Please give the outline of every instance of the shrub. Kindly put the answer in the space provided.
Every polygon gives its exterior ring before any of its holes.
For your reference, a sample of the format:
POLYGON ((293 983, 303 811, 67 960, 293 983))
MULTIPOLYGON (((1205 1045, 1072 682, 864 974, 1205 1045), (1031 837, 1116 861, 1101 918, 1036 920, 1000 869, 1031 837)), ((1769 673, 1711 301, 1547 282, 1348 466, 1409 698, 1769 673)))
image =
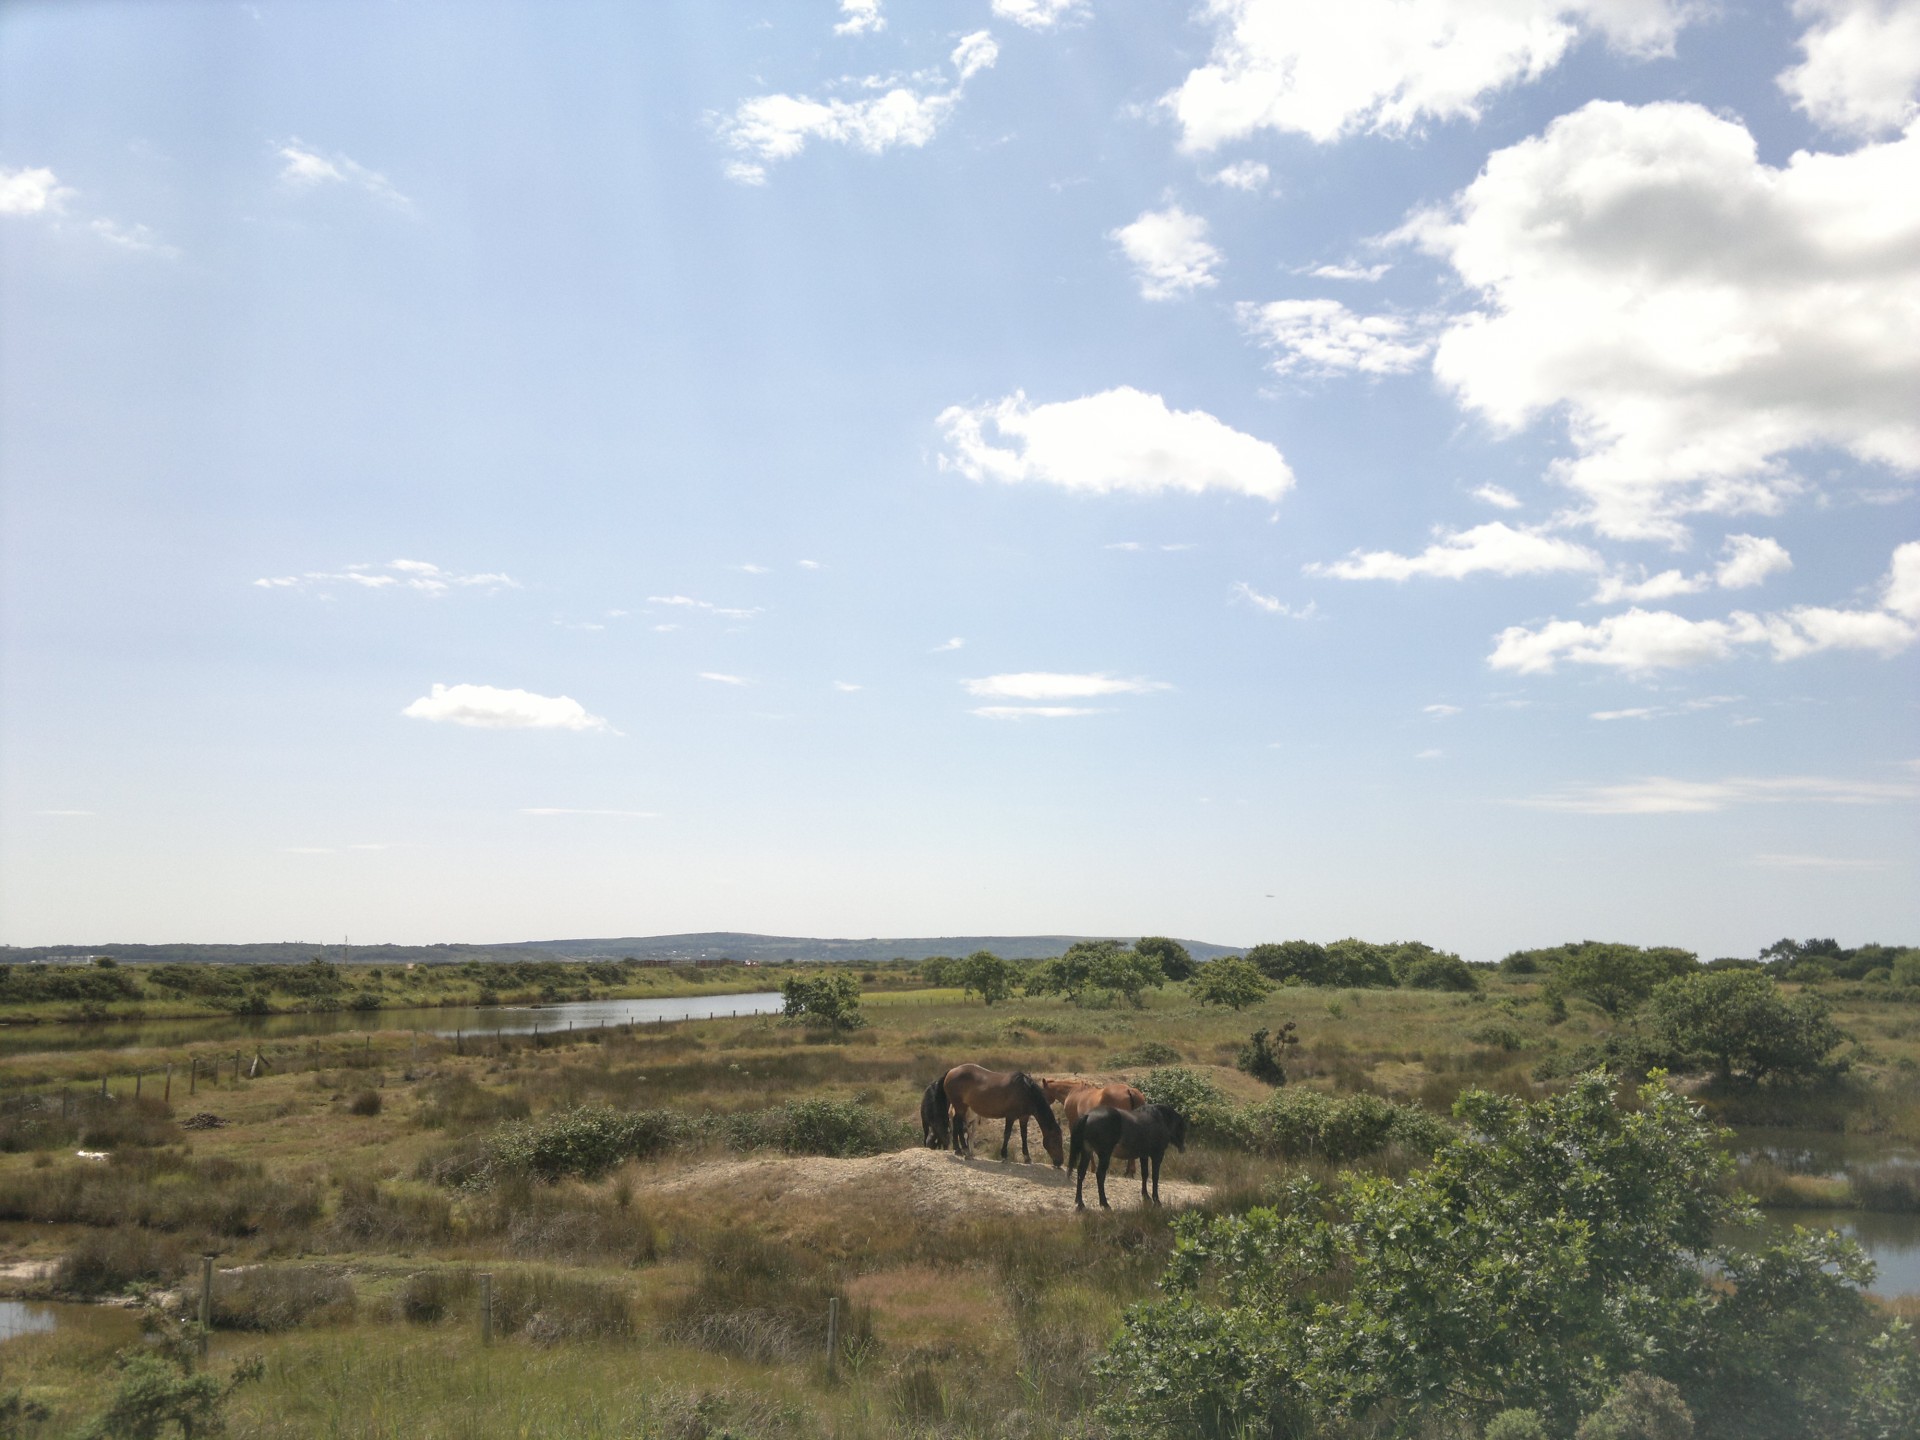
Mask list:
POLYGON ((1585 1417, 1577 1428, 1575 1440, 1691 1440, 1694 1430, 1693 1417, 1679 1391, 1671 1382, 1638 1371, 1627 1374, 1597 1410, 1585 1417))
POLYGON ((130 1226, 84 1233, 61 1260, 55 1272, 55 1285, 62 1291, 86 1297, 119 1293, 136 1282, 167 1283, 187 1269, 188 1249, 179 1239, 130 1226))
POLYGON ((775 1148, 791 1153, 847 1157, 881 1153, 910 1146, 915 1137, 910 1126, 875 1107, 847 1101, 806 1100, 726 1117, 725 1132, 729 1143, 740 1149, 775 1148))
POLYGON ((487 1170, 491 1173, 522 1174, 549 1181, 568 1176, 595 1179, 628 1158, 643 1158, 660 1152, 687 1135, 691 1127, 687 1117, 665 1110, 622 1112, 603 1106, 585 1106, 553 1113, 537 1121, 518 1122, 501 1127, 489 1140, 487 1170))
POLYGON ((1226 956, 1201 966, 1188 982, 1189 994, 1202 1005, 1223 1005, 1237 1011, 1257 1002, 1270 991, 1270 983, 1255 965, 1238 957, 1226 956))
POLYGON ((1290 1158, 1316 1158, 1337 1164, 1375 1153, 1396 1143, 1413 1152, 1431 1153, 1453 1134, 1443 1121, 1416 1106, 1401 1105, 1368 1094, 1339 1098, 1313 1090, 1294 1089, 1276 1093, 1237 1112, 1236 1126, 1246 1147, 1262 1153, 1290 1158))
POLYGON ((493 1323, 497 1334, 520 1334, 536 1343, 549 1344, 585 1339, 630 1338, 633 1332, 631 1303, 626 1287, 618 1283, 564 1272, 539 1269, 496 1272, 493 1290, 493 1323))
POLYGON ((285 1331, 313 1321, 350 1320, 355 1309, 355 1293, 350 1279, 336 1271, 304 1266, 253 1267, 224 1278, 216 1278, 211 1307, 213 1328, 268 1332, 285 1331))
POLYGON ((465 1302, 476 1292, 475 1272, 465 1267, 456 1269, 439 1269, 417 1272, 404 1281, 395 1300, 395 1310, 400 1319, 413 1324, 434 1324, 444 1319, 456 1305, 465 1302))
POLYGON ((1232 1144, 1236 1139, 1232 1105, 1215 1081, 1187 1067, 1176 1065, 1155 1068, 1135 1082, 1151 1103, 1171 1105, 1185 1118, 1194 1137, 1232 1144))
POLYGON ((860 1009, 860 994, 857 982, 845 974, 832 974, 813 979, 794 975, 782 981, 785 1018, 838 1031, 860 1028, 866 1023, 860 1009))
POLYGON ((348 1106, 350 1113, 357 1116, 369 1117, 378 1115, 382 1109, 383 1101, 379 1090, 365 1089, 354 1095, 348 1106))
POLYGON ((1282 1059, 1288 1048, 1298 1044, 1294 1022, 1288 1020, 1274 1036, 1265 1027, 1253 1033, 1237 1055, 1236 1068, 1254 1078, 1272 1086, 1283 1086, 1287 1079, 1282 1059))
POLYGON ((1498 1412, 1488 1423, 1483 1433, 1483 1440, 1551 1440, 1537 1411, 1529 1409, 1511 1409, 1498 1412))
POLYGON ((1108 1065, 1115 1067, 1142 1066, 1156 1066, 1178 1064, 1183 1058, 1180 1052, 1172 1046, 1160 1041, 1147 1041, 1113 1053, 1107 1060, 1108 1065))
POLYGON ((1479 990, 1479 981, 1472 969, 1458 955, 1435 953, 1414 960, 1407 968, 1402 982, 1408 989, 1470 992, 1479 990))
POLYGON ((1508 1052, 1518 1051, 1524 1047, 1525 1040, 1521 1031, 1510 1023, 1495 1020, 1486 1022, 1468 1031, 1467 1038, 1476 1044, 1508 1052))

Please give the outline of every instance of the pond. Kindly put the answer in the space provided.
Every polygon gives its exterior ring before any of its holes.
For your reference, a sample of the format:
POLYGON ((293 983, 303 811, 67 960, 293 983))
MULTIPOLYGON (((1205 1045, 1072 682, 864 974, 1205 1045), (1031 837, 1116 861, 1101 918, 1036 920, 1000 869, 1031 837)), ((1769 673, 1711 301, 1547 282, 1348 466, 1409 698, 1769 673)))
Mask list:
POLYGON ((49 1024, 0 1028, 0 1054, 87 1049, 163 1048, 207 1041, 249 1041, 383 1031, 418 1031, 424 1035, 553 1033, 576 1029, 780 1013, 784 1001, 778 990, 735 994, 716 993, 676 997, 594 1000, 529 1007, 451 1007, 250 1016, 221 1015, 198 1018, 77 1024, 49 1024))
MULTIPOLYGON (((1737 1132, 1729 1147, 1740 1159, 1764 1159, 1790 1173, 1836 1179, 1873 1170, 1920 1168, 1920 1147, 1900 1140, 1805 1129, 1750 1127, 1737 1132)), ((1920 1296, 1920 1214, 1849 1210, 1807 1210, 1779 1208, 1763 1210, 1765 1239, 1786 1235, 1795 1225, 1818 1229, 1832 1228, 1858 1243, 1876 1263, 1878 1274, 1873 1291, 1887 1297, 1920 1296)))
POLYGON ((1870 1291, 1888 1298, 1920 1296, 1920 1215, 1856 1211, 1776 1210, 1762 1211, 1766 1240, 1785 1238, 1796 1225, 1812 1229, 1833 1229, 1859 1244, 1876 1263, 1878 1274, 1870 1291))
POLYGON ((57 1307, 47 1303, 0 1300, 0 1344, 25 1334, 51 1332, 57 1324, 57 1307))

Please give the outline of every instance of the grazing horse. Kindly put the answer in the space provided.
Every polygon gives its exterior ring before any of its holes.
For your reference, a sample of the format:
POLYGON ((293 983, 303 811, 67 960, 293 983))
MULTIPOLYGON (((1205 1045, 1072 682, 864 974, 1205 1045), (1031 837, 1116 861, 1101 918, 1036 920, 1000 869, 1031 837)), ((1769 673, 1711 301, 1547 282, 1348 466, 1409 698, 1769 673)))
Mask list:
POLYGON ((924 1147, 932 1149, 945 1149, 950 1138, 950 1123, 948 1102, 942 1090, 940 1080, 936 1079, 927 1086, 921 1103, 920 1112, 924 1147))
POLYGON ((1110 1208, 1104 1183, 1113 1155, 1139 1159, 1143 1206, 1148 1202, 1149 1174, 1152 1182, 1151 1204, 1159 1205, 1158 1182, 1163 1155, 1169 1143, 1183 1152, 1187 1129, 1185 1118, 1169 1105, 1150 1104, 1131 1111, 1100 1105, 1080 1117, 1072 1127, 1071 1167, 1076 1175, 1076 1209, 1084 1209, 1083 1191, 1085 1176, 1090 1163, 1097 1157, 1097 1187, 1101 1208, 1110 1208))
MULTIPOLYGON (((1147 1096, 1137 1088, 1123 1082, 1098 1083, 1074 1079, 1050 1079, 1040 1081, 1050 1101, 1062 1103, 1062 1125, 1070 1131, 1079 1117, 1100 1105, 1127 1111, 1137 1110, 1149 1103, 1147 1096)), ((1127 1159, 1124 1174, 1130 1178, 1134 1172, 1134 1160, 1127 1159)))
POLYGON ((1000 1158, 1006 1161, 1015 1120, 1020 1122, 1024 1161, 1031 1162, 1025 1121, 1031 1117, 1039 1122, 1044 1146, 1055 1168, 1064 1164, 1061 1131, 1041 1086, 1024 1072, 994 1072, 970 1062, 951 1068, 936 1082, 938 1101, 952 1105, 952 1149, 957 1153, 972 1154, 967 1118, 970 1110, 985 1118, 1001 1118, 1006 1121, 1000 1158))

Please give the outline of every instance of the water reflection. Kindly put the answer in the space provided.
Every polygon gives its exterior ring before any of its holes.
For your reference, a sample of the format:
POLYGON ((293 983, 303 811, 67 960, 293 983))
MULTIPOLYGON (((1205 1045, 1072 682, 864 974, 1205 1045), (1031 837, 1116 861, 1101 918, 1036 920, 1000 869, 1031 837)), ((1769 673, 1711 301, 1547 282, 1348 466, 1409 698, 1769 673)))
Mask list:
POLYGON ((1862 1211, 1772 1210, 1763 1212, 1764 1237, 1767 1241, 1786 1237, 1796 1225, 1818 1230, 1833 1229, 1859 1244, 1875 1262, 1879 1273, 1870 1290, 1887 1298, 1920 1296, 1920 1216, 1862 1211))
POLYGON ((571 1002, 534 1007, 461 1007, 329 1012, 259 1016, 213 1016, 201 1018, 7 1027, 0 1030, 0 1054, 89 1049, 165 1048, 212 1040, 258 1042, 275 1039, 380 1031, 411 1031, 434 1035, 551 1033, 620 1025, 778 1013, 784 1004, 777 990, 745 993, 571 1002))
POLYGON ((0 1343, 28 1334, 50 1332, 56 1327, 57 1307, 46 1303, 0 1300, 0 1343))

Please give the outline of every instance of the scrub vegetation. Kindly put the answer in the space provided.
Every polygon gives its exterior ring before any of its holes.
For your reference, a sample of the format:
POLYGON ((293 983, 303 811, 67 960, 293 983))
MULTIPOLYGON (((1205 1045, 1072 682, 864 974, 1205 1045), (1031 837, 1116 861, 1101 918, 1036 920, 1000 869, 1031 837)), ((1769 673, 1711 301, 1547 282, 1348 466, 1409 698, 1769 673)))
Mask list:
MULTIPOLYGON (((1827 974, 1783 984, 1772 969, 1586 942, 1476 967, 1422 945, 1262 945, 1214 981, 1172 942, 1086 945, 1038 966, 984 957, 793 974, 786 1015, 457 1042, 395 1030, 254 1042, 237 1076, 225 1035, 159 1052, 60 1050, 0 1056, 0 1264, 15 1295, 132 1301, 147 1314, 145 1340, 79 1323, 6 1342, 0 1357, 0 1434, 182 1433, 176 1415, 241 1436, 1243 1436, 1457 1440, 1657 1434, 1895 1436, 1920 1425, 1919 1305, 1873 1298, 1869 1264, 1838 1236, 1763 1232, 1743 1195, 1778 1209, 1920 1209, 1920 1175, 1900 1160, 1817 1174, 1780 1148, 1731 1143, 1715 1122, 1920 1143, 1920 983, 1827 974), (1071 1188, 1045 1166, 954 1160, 917 1149, 922 1088, 961 1060, 1043 1076, 1123 1078, 1188 1116, 1191 1142, 1166 1165, 1191 1201, 1154 1210, 1121 1180, 1112 1214, 1074 1215, 1071 1188), (202 1254, 217 1257, 209 1358, 192 1341, 202 1254), (174 1064, 170 1104, 152 1077, 174 1064)), ((62 967, 155 993, 147 966, 62 967)), ((373 978, 336 966, 337 994, 368 991, 373 978)))

